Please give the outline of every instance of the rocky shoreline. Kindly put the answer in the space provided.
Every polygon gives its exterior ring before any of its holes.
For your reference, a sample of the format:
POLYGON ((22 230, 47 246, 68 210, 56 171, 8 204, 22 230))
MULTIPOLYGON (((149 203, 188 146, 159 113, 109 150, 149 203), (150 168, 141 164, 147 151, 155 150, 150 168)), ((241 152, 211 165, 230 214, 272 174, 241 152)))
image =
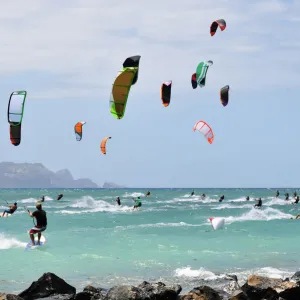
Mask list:
POLYGON ((227 282, 222 289, 217 290, 205 285, 196 287, 185 295, 181 295, 182 288, 180 285, 166 286, 163 282, 153 283, 143 282, 137 286, 123 285, 115 286, 109 289, 98 287, 89 286, 85 287, 83 291, 77 292, 75 288, 53 273, 44 273, 38 280, 34 282, 25 290, 18 295, 0 293, 0 300, 33 300, 37 299, 52 300, 300 300, 300 271, 294 274, 291 278, 281 279, 270 278, 256 275, 252 275, 248 278, 246 283, 240 286, 236 275, 227 275, 227 282))

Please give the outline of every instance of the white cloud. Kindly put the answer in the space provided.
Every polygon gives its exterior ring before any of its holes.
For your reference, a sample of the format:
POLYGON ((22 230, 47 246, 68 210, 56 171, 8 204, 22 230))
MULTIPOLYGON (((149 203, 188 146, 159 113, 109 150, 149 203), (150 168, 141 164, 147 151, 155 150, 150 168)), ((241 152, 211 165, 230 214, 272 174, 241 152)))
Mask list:
POLYGON ((0 74, 2 78, 8 75, 18 75, 29 70, 51 74, 51 80, 33 85, 32 97, 58 97, 68 98, 105 96, 108 100, 112 82, 126 57, 138 54, 142 55, 137 93, 158 90, 161 82, 167 79, 173 79, 178 89, 190 89, 190 77, 201 60, 213 59, 214 63, 208 74, 210 84, 207 88, 217 89, 224 84, 224 78, 237 89, 254 88, 270 86, 293 86, 300 80, 297 70, 299 66, 299 55, 288 47, 280 45, 288 45, 299 39, 298 28, 290 28, 291 24, 282 23, 290 14, 297 15, 299 8, 296 3, 290 3, 283 1, 243 1, 237 0, 227 1, 193 0, 178 1, 170 0, 161 1, 115 0, 105 1, 101 0, 53 1, 30 0, 26 1, 16 0, 3 3, 0 12, 0 32, 2 44, 0 48, 0 74), (227 28, 223 33, 219 30, 213 38, 209 35, 210 22, 223 17, 227 22, 227 28), (278 65, 284 62, 287 55, 293 62, 279 72, 278 65), (295 73, 293 80, 289 80, 289 73, 295 73), (255 79, 256 83, 249 85, 255 79))

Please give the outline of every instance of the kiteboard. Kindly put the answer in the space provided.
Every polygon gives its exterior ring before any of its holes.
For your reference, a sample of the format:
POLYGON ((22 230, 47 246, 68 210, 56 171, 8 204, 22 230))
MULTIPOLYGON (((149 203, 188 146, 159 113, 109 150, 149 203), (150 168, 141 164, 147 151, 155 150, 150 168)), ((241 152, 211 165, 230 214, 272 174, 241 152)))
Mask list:
POLYGON ((12 214, 8 214, 6 213, 3 217, 1 213, 0 216, 0 217, 7 218, 5 217, 10 217, 11 215, 12 214))
POLYGON ((35 244, 33 247, 32 242, 33 241, 28 242, 28 243, 25 248, 25 250, 29 250, 34 249, 38 247, 44 246, 46 242, 46 238, 42 235, 40 239, 40 245, 37 245, 38 238, 36 235, 35 240, 35 244))

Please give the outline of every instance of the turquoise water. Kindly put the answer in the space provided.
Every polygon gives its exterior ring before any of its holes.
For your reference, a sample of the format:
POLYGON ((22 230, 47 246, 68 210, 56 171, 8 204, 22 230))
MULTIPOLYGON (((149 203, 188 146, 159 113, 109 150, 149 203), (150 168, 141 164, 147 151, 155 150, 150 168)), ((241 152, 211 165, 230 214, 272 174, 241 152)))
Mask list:
POLYGON ((150 197, 144 198, 147 189, 110 189, 32 190, 20 189, 18 190, 1 190, 0 203, 2 212, 5 207, 5 199, 10 203, 17 200, 19 207, 17 212, 9 218, 0 218, 0 291, 16 293, 21 291, 46 272, 53 272, 79 289, 88 284, 109 288, 117 283, 136 284, 143 280, 152 281, 177 282, 187 289, 192 288, 202 280, 211 286, 226 273, 235 273, 242 282, 251 273, 280 277, 287 277, 295 272, 300 264, 300 241, 299 232, 300 220, 289 219, 299 213, 299 205, 291 205, 291 201, 285 201, 283 194, 288 191, 291 196, 294 190, 282 190, 279 199, 275 199, 275 191, 268 189, 195 189, 196 196, 189 197, 191 189, 152 189, 150 197), (33 225, 32 220, 25 211, 23 205, 33 210, 36 202, 42 194, 47 196, 43 206, 48 216, 48 227, 44 234, 47 240, 46 246, 29 251, 23 250, 29 241, 28 231, 33 225), (210 217, 225 217, 225 228, 214 231, 208 219, 210 217), (142 196, 142 208, 138 211, 132 211, 133 202, 131 197, 142 196), (263 209, 254 209, 254 197, 262 197, 263 209), (119 208, 114 201, 119 195, 123 205, 119 208), (55 200, 59 193, 64 193, 64 198, 59 201, 55 200), (218 200, 223 193, 226 199, 220 204, 218 200), (206 193, 207 199, 201 200, 202 193, 206 193), (245 199, 246 195, 250 195, 250 202, 245 199))

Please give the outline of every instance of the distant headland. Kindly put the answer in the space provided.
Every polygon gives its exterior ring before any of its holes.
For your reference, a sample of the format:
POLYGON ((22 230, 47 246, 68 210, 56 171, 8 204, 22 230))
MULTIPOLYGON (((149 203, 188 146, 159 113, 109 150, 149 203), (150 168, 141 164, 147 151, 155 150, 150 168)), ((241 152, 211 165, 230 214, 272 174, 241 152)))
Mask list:
MULTIPOLYGON (((51 171, 44 166, 43 164, 39 163, 24 163, 4 162, 0 162, 0 188, 102 188, 99 186, 91 180, 87 178, 74 179, 72 175, 68 169, 63 169, 56 172, 51 171)), ((123 187, 113 183, 105 182, 103 188, 121 188, 123 187)))

